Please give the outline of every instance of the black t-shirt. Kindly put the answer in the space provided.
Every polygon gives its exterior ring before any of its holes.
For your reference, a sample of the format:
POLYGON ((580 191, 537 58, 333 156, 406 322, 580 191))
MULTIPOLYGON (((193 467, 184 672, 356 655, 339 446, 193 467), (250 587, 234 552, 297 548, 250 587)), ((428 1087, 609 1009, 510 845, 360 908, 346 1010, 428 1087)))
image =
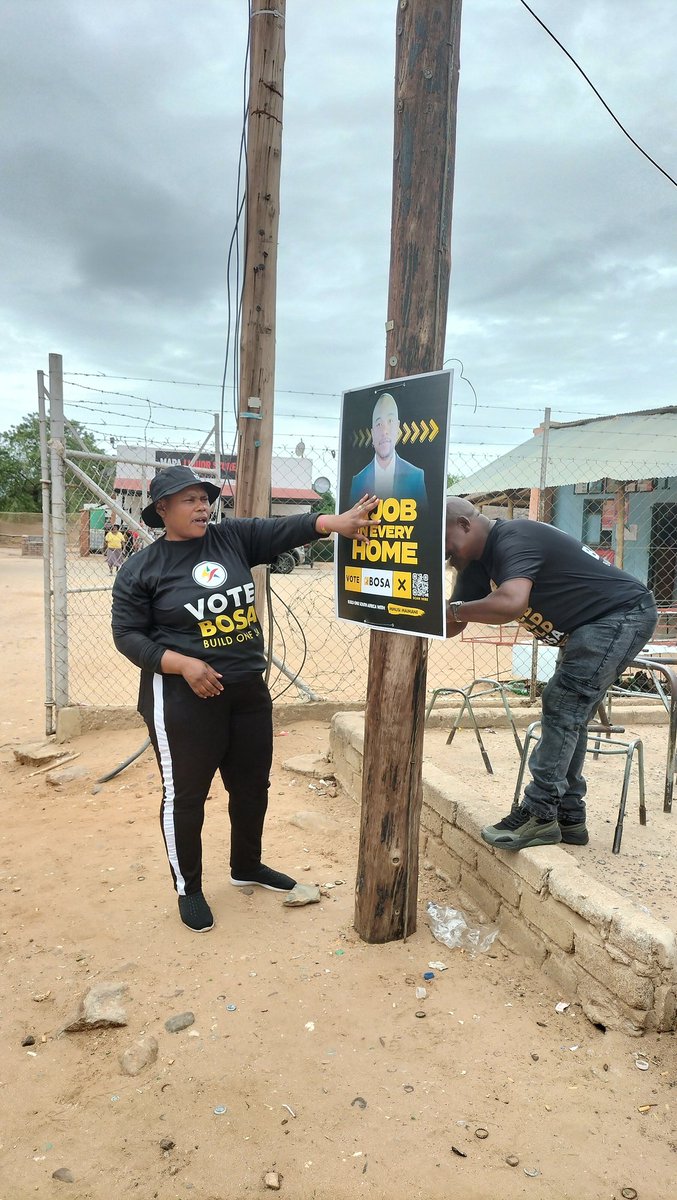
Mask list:
POLYGON ((250 568, 273 560, 280 553, 315 539, 315 514, 279 518, 257 518, 227 519, 216 525, 209 525, 203 537, 169 542, 164 536, 127 559, 117 574, 113 588, 112 617, 113 638, 117 649, 142 669, 142 675, 160 672, 160 660, 167 649, 206 661, 222 675, 225 684, 266 668, 263 636, 255 608, 255 590, 250 568))
POLYGON ((559 644, 565 636, 581 626, 598 619, 612 611, 630 610, 650 594, 645 586, 633 576, 609 563, 573 537, 550 525, 525 519, 508 521, 497 519, 490 532, 482 556, 459 573, 452 599, 466 601, 479 599, 489 594, 492 582, 497 586, 510 579, 525 578, 533 581, 529 605, 518 621, 535 637, 550 644, 559 644))

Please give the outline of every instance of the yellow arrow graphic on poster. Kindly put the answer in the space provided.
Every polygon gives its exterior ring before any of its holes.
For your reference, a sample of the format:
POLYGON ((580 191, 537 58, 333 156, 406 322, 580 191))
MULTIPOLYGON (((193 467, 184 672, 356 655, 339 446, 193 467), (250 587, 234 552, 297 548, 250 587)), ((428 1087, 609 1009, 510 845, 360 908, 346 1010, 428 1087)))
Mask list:
POLYGON ((412 436, 411 440, 413 445, 418 439, 420 432, 419 428, 416 422, 412 422, 412 436))
POLYGON ((435 438, 439 432, 439 427, 433 418, 429 418, 429 424, 430 430, 429 441, 432 442, 435 438))
POLYGON ((411 430, 409 426, 406 422, 403 422, 401 428, 404 429, 404 433, 402 437, 402 444, 406 445, 409 440, 411 436, 411 430))
POLYGON ((428 437, 429 433, 429 429, 428 425, 425 420, 422 419, 420 422, 421 430, 421 435, 420 440, 422 444, 428 437))

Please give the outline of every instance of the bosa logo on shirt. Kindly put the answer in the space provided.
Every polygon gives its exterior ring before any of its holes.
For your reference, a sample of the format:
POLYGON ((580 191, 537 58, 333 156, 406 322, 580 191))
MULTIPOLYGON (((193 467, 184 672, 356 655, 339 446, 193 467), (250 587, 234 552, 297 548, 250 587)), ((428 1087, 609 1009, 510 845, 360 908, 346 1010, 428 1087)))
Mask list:
POLYGON ((198 585, 209 588, 215 588, 225 583, 227 576, 227 571, 222 565, 211 561, 203 561, 195 566, 192 573, 193 579, 198 585))

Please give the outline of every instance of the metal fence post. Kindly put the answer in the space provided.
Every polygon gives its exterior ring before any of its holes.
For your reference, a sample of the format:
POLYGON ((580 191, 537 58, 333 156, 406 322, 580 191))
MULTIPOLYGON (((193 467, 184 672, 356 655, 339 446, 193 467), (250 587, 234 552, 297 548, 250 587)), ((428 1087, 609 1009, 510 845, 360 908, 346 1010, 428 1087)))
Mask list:
POLYGON ((67 558, 66 504, 65 495, 65 469, 62 454, 65 444, 63 397, 63 370, 62 355, 49 354, 49 377, 51 469, 51 537, 53 594, 54 666, 54 700, 57 711, 69 703, 68 668, 67 558))
POLYGON ((45 396, 44 373, 41 369, 37 372, 41 476, 43 573, 44 652, 45 664, 45 731, 48 736, 55 732, 55 722, 53 684, 52 606, 51 583, 50 493, 49 458, 45 396))

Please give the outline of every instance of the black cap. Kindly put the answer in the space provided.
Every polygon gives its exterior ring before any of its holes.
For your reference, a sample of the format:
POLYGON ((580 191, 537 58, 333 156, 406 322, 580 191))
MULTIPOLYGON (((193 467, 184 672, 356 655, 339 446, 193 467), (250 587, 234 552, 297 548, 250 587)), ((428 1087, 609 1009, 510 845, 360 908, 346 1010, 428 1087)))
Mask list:
POLYGON ((166 468, 156 474, 150 484, 150 492, 151 502, 142 510, 141 517, 147 526, 153 528, 162 528, 165 524, 157 512, 155 506, 160 499, 175 494, 196 483, 205 488, 211 506, 219 497, 221 490, 215 483, 200 478, 196 472, 190 467, 177 465, 166 468))

